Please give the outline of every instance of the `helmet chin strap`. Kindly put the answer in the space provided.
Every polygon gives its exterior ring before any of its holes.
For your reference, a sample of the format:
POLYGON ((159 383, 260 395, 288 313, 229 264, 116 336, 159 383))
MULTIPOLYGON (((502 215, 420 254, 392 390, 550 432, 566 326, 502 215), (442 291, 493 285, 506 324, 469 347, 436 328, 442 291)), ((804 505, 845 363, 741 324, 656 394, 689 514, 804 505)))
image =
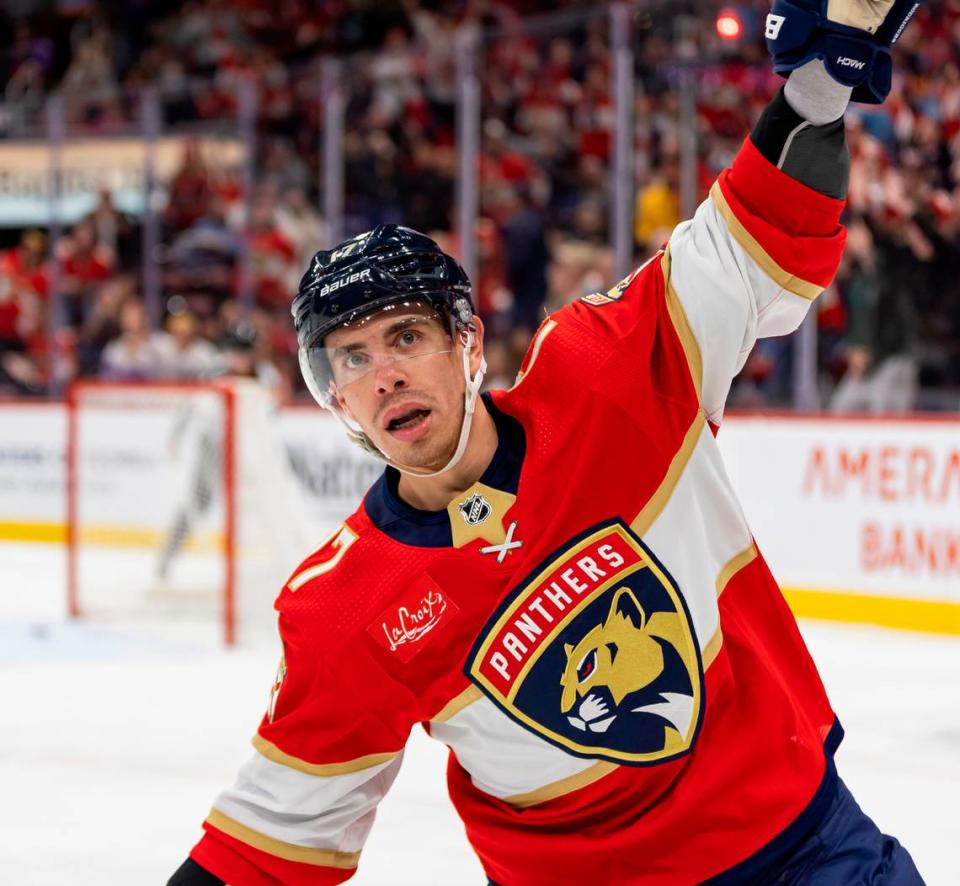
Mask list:
POLYGON ((377 447, 362 429, 352 426, 344 415, 341 409, 332 398, 327 408, 336 415, 345 428, 350 439, 366 451, 409 476, 425 478, 438 476, 454 468, 461 460, 466 450, 480 389, 487 367, 486 361, 482 357, 476 374, 471 377, 470 370, 470 354, 474 344, 474 331, 466 330, 462 361, 465 382, 464 405, 464 414, 457 446, 445 466, 435 471, 423 471, 401 464, 377 447))

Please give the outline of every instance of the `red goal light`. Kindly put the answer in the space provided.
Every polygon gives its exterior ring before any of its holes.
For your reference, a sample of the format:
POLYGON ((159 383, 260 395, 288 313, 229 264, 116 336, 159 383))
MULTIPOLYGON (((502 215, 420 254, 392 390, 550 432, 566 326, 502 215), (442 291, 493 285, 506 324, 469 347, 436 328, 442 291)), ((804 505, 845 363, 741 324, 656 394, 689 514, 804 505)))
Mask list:
POLYGON ((729 41, 735 41, 740 39, 743 33, 743 24, 739 15, 734 9, 723 9, 718 15, 716 21, 716 30, 717 34, 722 40, 729 41))

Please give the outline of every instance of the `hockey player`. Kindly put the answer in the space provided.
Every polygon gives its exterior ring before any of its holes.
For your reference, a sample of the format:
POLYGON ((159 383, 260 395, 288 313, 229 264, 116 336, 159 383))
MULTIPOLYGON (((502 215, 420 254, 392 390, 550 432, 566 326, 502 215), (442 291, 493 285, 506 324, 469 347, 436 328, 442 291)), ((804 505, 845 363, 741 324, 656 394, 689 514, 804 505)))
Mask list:
POLYGON ((333 884, 351 877, 379 802, 397 774, 408 733, 418 723, 450 749, 450 794, 490 881, 505 886, 731 883, 921 884, 909 854, 861 812, 838 776, 832 758, 843 733, 790 613, 752 538, 722 466, 715 440, 729 386, 757 338, 793 330, 836 270, 845 237, 840 225, 848 168, 842 116, 849 99, 881 100, 889 87, 889 45, 912 11, 910 4, 856 0, 778 0, 766 25, 778 70, 790 76, 693 219, 678 226, 665 249, 608 292, 589 295, 547 319, 536 333, 514 388, 477 397, 483 373, 483 326, 473 314, 465 274, 430 239, 407 229, 386 225, 314 257, 294 304, 303 373, 316 398, 345 422, 354 438, 389 464, 355 513, 293 573, 277 600, 285 658, 249 761, 235 786, 217 797, 197 846, 170 884, 333 884))

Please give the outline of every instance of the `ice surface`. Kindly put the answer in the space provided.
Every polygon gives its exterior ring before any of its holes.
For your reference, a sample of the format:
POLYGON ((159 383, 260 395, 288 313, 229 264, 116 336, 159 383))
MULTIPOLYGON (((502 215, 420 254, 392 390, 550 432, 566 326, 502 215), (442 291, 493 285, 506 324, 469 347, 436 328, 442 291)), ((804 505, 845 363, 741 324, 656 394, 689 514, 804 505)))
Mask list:
MULTIPOLYGON (((163 884, 193 843, 212 799, 251 751, 248 742, 265 707, 279 651, 271 642, 230 652, 218 649, 216 629, 207 625, 168 626, 64 622, 60 554, 50 546, 0 545, 0 797, 0 879, 18 886, 77 884, 163 884)), ((807 624, 802 627, 848 735, 838 755, 839 770, 866 811, 909 847, 929 884, 957 883, 956 841, 960 834, 960 641, 873 629, 807 624)), ((360 886, 456 886, 486 882, 447 798, 444 781, 445 748, 415 731, 400 776, 382 807, 354 882, 360 886)))

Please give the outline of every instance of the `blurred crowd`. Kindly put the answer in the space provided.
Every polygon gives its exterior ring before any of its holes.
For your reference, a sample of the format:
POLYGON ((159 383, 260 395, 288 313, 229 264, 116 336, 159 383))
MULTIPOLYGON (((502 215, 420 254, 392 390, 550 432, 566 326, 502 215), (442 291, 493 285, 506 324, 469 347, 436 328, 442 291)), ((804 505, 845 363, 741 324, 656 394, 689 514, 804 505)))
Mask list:
MULTIPOLYGON (((24 135, 52 90, 64 97, 70 136, 139 133, 139 98, 148 86, 159 96, 163 133, 181 136, 179 162, 157 203, 160 247, 144 261, 141 216, 121 210, 109 191, 52 243, 41 229, 6 229, 0 237, 0 391, 35 394, 79 376, 130 379, 196 378, 238 371, 267 378, 286 396, 301 395, 287 306, 313 251, 328 244, 321 179, 322 59, 342 55, 346 101, 344 226, 347 235, 389 221, 428 231, 455 255, 460 249, 454 231, 456 69, 463 39, 479 40, 482 115, 476 301, 490 331, 490 384, 509 384, 531 334, 545 314, 575 297, 612 286, 610 165, 613 124, 609 19, 604 9, 579 2, 498 2, 491 0, 191 0, 181 3, 17 0, 0 12, 6 90, 0 137, 24 135), (246 191, 243 169, 221 162, 203 135, 238 131, 242 82, 256 90, 254 187, 246 191), (144 302, 144 266, 154 268, 161 298, 156 318, 144 302), (237 296, 249 291, 256 308, 242 312, 237 296), (63 316, 50 318, 54 286, 63 316)), ((847 117, 853 161, 846 256, 836 282, 816 304, 821 405, 846 410, 960 409, 960 97, 960 0, 930 0, 898 46, 893 93, 884 106, 857 106, 847 117)), ((732 2, 745 27, 739 40, 724 42, 713 29, 716 4, 680 1, 632 19, 630 41, 636 52, 634 237, 637 262, 655 251, 681 217, 684 174, 693 197, 702 198, 781 81, 771 71, 761 37, 765 0, 732 2), (695 95, 696 169, 682 170, 681 84, 688 82, 695 95)), ((732 403, 752 408, 790 403, 794 352, 789 339, 770 339, 759 344, 734 386, 732 403)))

